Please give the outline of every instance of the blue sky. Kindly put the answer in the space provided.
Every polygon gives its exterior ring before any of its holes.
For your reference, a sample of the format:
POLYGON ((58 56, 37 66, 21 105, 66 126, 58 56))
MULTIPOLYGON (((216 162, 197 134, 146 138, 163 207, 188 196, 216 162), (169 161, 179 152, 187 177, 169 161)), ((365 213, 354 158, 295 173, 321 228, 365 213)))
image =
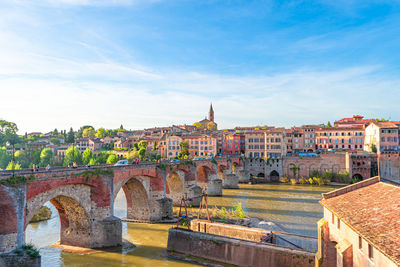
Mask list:
POLYGON ((205 117, 212 100, 220 128, 260 124, 265 125, 288 126, 326 122, 358 114, 368 117, 382 117, 400 120, 399 52, 400 42, 400 1, 354 1, 350 0, 294 1, 261 1, 119 0, 40 0, 20 1, 2 0, 0 7, 0 90, 1 94, 0 117, 17 123, 22 132, 29 131, 60 129, 90 124, 96 127, 116 128, 121 124, 132 129, 194 122, 205 117))

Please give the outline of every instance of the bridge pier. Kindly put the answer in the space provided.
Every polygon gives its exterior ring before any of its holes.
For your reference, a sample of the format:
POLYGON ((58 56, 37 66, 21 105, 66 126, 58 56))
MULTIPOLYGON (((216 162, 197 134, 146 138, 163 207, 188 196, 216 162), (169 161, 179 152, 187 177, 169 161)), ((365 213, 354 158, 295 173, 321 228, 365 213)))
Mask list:
POLYGON ((210 175, 209 179, 207 183, 207 194, 210 196, 222 196, 222 180, 217 178, 216 175, 210 175))
POLYGON ((173 220, 173 203, 172 199, 168 198, 163 198, 159 199, 150 202, 151 208, 150 218, 150 222, 154 223, 159 222, 164 222, 173 220))
POLYGON ((246 170, 242 168, 235 170, 235 174, 238 176, 239 180, 239 183, 249 183, 250 181, 250 175, 249 171, 246 170))
POLYGON ((223 181, 223 188, 228 189, 238 189, 239 187, 238 185, 239 179, 240 178, 236 175, 229 172, 231 171, 224 171, 222 175, 223 181))
POLYGON ((195 198, 193 199, 192 202, 192 206, 195 207, 199 207, 200 205, 201 198, 196 198, 193 197, 197 197, 201 195, 203 190, 202 189, 200 186, 195 185, 190 188, 187 197, 188 195, 188 198, 195 198))

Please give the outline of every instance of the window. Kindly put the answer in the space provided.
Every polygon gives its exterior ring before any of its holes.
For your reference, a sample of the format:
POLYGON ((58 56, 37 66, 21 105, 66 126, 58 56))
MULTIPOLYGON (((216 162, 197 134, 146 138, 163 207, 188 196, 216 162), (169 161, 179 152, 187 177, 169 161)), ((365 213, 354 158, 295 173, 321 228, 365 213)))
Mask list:
POLYGON ((337 222, 337 228, 340 229, 340 219, 338 217, 337 222))
POLYGON ((358 241, 359 244, 358 245, 359 249, 362 249, 362 238, 363 237, 359 236, 358 241))
POLYGON ((332 212, 332 224, 334 224, 334 214, 332 212))
POLYGON ((373 248, 371 244, 368 244, 368 255, 369 259, 373 259, 374 257, 373 252, 373 248))

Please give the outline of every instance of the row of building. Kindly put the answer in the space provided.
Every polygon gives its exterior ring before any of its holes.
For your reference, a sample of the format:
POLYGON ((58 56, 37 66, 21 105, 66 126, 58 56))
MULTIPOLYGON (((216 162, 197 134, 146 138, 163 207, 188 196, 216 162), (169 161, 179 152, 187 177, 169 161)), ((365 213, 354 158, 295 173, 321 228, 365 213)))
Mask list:
MULTIPOLYGON (((95 153, 107 149, 113 149, 117 151, 126 151, 134 147, 135 142, 147 141, 148 145, 147 149, 168 159, 178 156, 182 142, 187 142, 189 146, 190 157, 198 157, 236 155, 240 155, 250 158, 278 158, 305 153, 313 153, 342 151, 351 152, 367 151, 380 153, 384 151, 398 151, 400 147, 400 122, 392 121, 382 121, 367 119, 359 115, 335 121, 333 126, 317 125, 304 125, 300 127, 293 127, 289 129, 266 126, 248 127, 237 127, 233 129, 217 130, 217 125, 214 121, 214 111, 211 104, 208 117, 192 125, 186 125, 166 127, 160 127, 131 131, 121 130, 114 136, 107 136, 103 139, 92 137, 75 139, 75 146, 82 152, 88 148, 95 153)), ((59 145, 52 144, 50 138, 41 137, 41 139, 31 143, 36 148, 49 147, 53 149, 54 154, 63 157, 68 146, 62 139, 59 145)))

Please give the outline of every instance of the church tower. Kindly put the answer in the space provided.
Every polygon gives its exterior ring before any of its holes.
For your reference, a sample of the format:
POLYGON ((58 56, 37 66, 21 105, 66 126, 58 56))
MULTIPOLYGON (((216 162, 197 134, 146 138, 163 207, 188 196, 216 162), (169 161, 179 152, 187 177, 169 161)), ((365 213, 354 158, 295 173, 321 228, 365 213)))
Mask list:
POLYGON ((210 105, 209 114, 209 120, 213 122, 214 122, 214 111, 212 106, 212 102, 210 105))

